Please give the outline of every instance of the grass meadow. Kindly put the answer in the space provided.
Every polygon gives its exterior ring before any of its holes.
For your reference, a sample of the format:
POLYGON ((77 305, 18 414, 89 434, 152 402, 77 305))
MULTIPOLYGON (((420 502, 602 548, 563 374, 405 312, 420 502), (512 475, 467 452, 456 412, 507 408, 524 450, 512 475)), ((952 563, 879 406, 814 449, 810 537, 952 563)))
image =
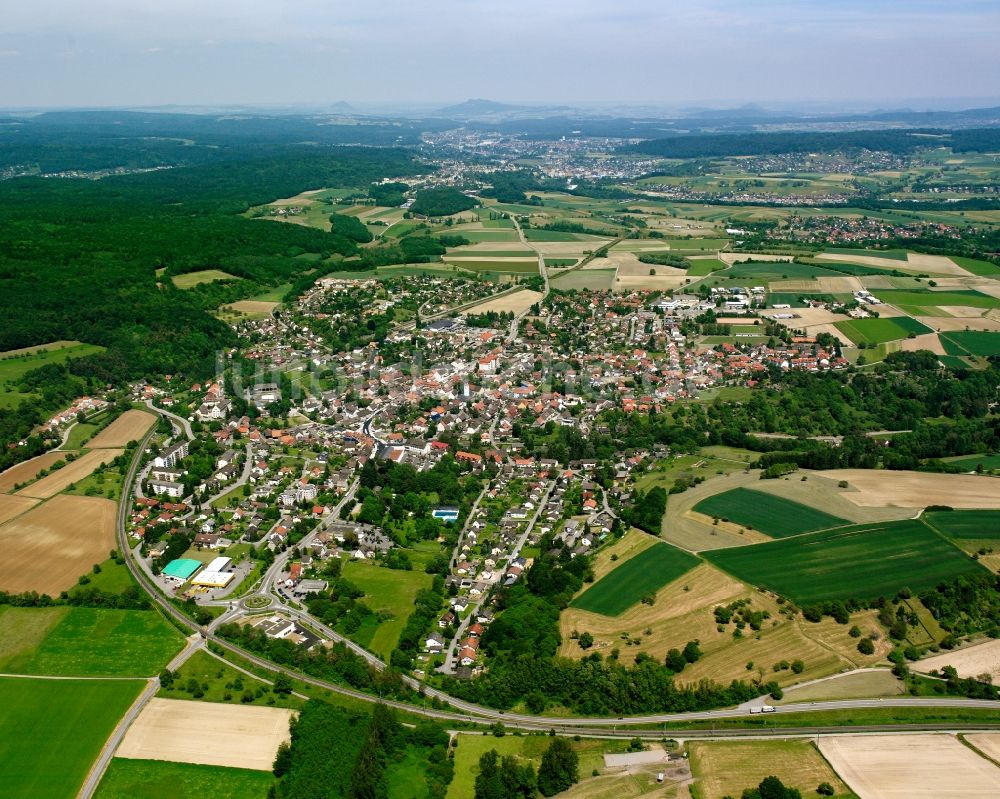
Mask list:
POLYGON ((133 611, 64 606, 56 608, 0 608, 0 670, 12 673, 69 676, 127 676, 146 677, 156 674, 182 646, 182 636, 156 611, 133 611))
MULTIPOLYGON (((413 609, 413 603, 418 590, 431 587, 432 577, 421 571, 392 570, 363 562, 353 561, 344 564, 343 577, 356 585, 365 592, 364 602, 376 613, 386 609, 393 617, 379 624, 368 641, 358 641, 374 652, 387 658, 398 643, 399 637, 413 609)), ((365 631, 363 626, 359 632, 365 631)))
POLYGON ((95 794, 95 799, 197 799, 208 796, 214 799, 266 799, 274 778, 269 772, 153 760, 113 758, 95 794))
POLYGON ((697 512, 752 528, 776 538, 780 538, 850 524, 847 520, 832 515, 774 495, 745 488, 737 488, 706 498, 692 508, 697 512))
POLYGON ((958 510, 956 511, 933 511, 925 513, 923 517, 926 522, 949 537, 963 539, 1000 539, 1000 510, 958 510))
POLYGON ((802 605, 840 599, 871 599, 894 596, 903 586, 918 591, 933 587, 939 582, 970 573, 980 573, 984 568, 936 533, 920 520, 906 520, 844 527, 756 545, 706 552, 706 559, 743 581, 775 591, 802 605))
POLYGON ((700 562, 698 558, 673 546, 661 542, 642 551, 620 565, 573 600, 572 607, 608 616, 618 616, 645 596, 652 594, 696 566, 700 562))
POLYGON ((0 792, 6 797, 30 797, 34 799, 65 799, 76 795, 92 764, 117 723, 145 686, 143 681, 103 680, 48 680, 2 677, 0 681, 0 766, 0 792))

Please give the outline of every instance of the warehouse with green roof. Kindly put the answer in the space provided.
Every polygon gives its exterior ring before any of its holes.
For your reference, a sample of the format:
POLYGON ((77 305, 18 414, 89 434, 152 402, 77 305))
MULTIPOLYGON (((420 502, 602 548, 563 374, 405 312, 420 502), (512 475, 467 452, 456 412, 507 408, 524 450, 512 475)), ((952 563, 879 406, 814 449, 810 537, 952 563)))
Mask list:
POLYGON ((198 560, 186 558, 182 558, 173 560, 164 567, 162 574, 166 578, 174 580, 180 583, 184 583, 201 568, 203 564, 198 560))

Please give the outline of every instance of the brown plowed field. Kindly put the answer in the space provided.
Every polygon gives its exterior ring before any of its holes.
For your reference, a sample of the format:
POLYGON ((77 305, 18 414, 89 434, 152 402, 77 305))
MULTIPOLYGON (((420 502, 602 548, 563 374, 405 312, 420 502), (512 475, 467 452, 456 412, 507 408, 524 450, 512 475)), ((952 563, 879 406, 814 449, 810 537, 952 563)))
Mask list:
POLYGON ((79 481, 88 476, 101 465, 109 462, 122 453, 122 449, 103 449, 88 452, 71 463, 18 492, 18 496, 28 496, 46 499, 54 496, 62 491, 70 485, 79 481))
POLYGON ((105 560, 115 544, 114 526, 117 506, 113 501, 94 497, 59 496, 0 526, 0 589, 12 592, 36 591, 54 596, 74 585, 78 577, 88 571, 93 564, 105 560))
POLYGON ((138 410, 128 410, 103 430, 86 445, 88 449, 103 448, 114 448, 121 447, 132 441, 140 439, 155 421, 155 417, 150 413, 138 410))

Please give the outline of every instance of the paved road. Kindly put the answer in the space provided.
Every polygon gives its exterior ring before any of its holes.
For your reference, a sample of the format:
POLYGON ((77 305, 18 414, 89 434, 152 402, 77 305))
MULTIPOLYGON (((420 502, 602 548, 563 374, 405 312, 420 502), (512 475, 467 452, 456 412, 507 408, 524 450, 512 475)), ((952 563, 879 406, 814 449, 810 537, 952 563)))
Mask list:
MULTIPOLYGON (((542 296, 539 300, 539 305, 547 297, 550 291, 549 278, 545 263, 544 255, 537 246, 529 242, 514 215, 508 215, 514 226, 520 241, 523 246, 535 252, 538 260, 539 273, 543 280, 544 285, 542 296)), ((517 337, 520 320, 526 315, 530 309, 525 309, 511 321, 507 339, 508 344, 512 343, 517 337)))
MULTIPOLYGON (((114 754, 129 728, 147 704, 156 694, 160 687, 159 676, 154 676, 148 680, 147 686, 118 723, 102 749, 77 795, 77 799, 90 799, 96 790, 114 754)), ((176 670, 192 655, 204 646, 204 642, 198 634, 188 637, 184 648, 170 662, 166 668, 176 670)))
POLYGON ((194 435, 190 424, 187 420, 180 416, 162 408, 156 407, 150 398, 144 402, 152 411, 161 415, 168 417, 175 426, 182 431, 189 441, 194 439, 194 435))
MULTIPOLYGON (((603 735, 646 735, 645 731, 616 729, 629 725, 646 725, 673 722, 708 721, 747 717, 747 710, 740 708, 683 713, 653 714, 636 716, 575 718, 534 716, 525 714, 511 714, 460 700, 406 677, 407 684, 416 686, 424 695, 438 698, 449 706, 450 710, 439 710, 394 700, 382 700, 376 696, 322 680, 273 663, 216 636, 213 627, 204 631, 168 601, 144 571, 130 557, 125 559, 132 574, 161 610, 189 629, 201 632, 203 638, 253 664, 270 672, 284 673, 302 682, 342 695, 368 702, 383 702, 388 706, 413 714, 458 723, 482 724, 499 720, 517 729, 554 730, 570 735, 601 730, 603 735)), ((769 719, 786 713, 894 707, 913 708, 980 708, 1000 711, 1000 703, 987 700, 896 697, 883 699, 844 700, 790 704, 776 707, 769 719)), ((119 510, 117 534, 122 552, 129 552, 125 530, 126 504, 121 504, 119 510)), ((150 432, 138 448, 124 483, 127 488, 134 478, 140 455, 148 441, 150 432)), ((963 725, 919 725, 908 725, 913 730, 952 729, 963 725)), ((367 661, 377 668, 385 666, 377 657, 362 650, 367 661)), ((894 724, 870 728, 876 731, 902 729, 894 724)), ((990 728, 988 724, 977 724, 967 727, 990 728)), ((747 731, 732 731, 734 737, 747 731)), ((817 728, 812 728, 844 731, 840 728, 817 728)), ((313 619, 309 626, 318 626, 313 619)), ((662 730, 654 734, 661 738, 662 730)), ((806 730, 792 730, 804 734, 806 730)))

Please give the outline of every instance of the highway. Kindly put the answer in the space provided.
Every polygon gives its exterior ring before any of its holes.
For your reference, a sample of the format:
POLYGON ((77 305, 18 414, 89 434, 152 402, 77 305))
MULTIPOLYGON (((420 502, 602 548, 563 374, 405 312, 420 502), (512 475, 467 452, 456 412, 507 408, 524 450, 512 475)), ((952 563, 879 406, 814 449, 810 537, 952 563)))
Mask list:
MULTIPOLYGON (((128 543, 126 527, 129 505, 124 501, 118 508, 117 533, 120 551, 128 554, 126 562, 135 579, 162 611, 184 629, 199 633, 203 639, 269 672, 283 673, 302 682, 334 693, 368 702, 382 702, 401 711, 456 724, 486 724, 501 721, 508 727, 527 730, 555 730, 564 734, 639 735, 663 736, 663 731, 619 730, 630 725, 651 725, 671 723, 702 722, 749 717, 749 706, 708 711, 611 717, 567 718, 508 713, 457 699, 409 677, 404 678, 406 683, 425 696, 435 697, 449 706, 446 711, 401 701, 388 700, 310 676, 266 660, 217 636, 213 630, 223 621, 236 615, 237 609, 231 610, 203 629, 185 615, 166 598, 136 561, 128 543)), ((1000 704, 991 701, 950 698, 925 698, 894 697, 883 699, 842 700, 781 705, 766 716, 768 720, 790 713, 833 711, 872 708, 982 708, 998 710, 996 727, 1000 730, 1000 704)), ((152 435, 150 430, 137 448, 124 483, 122 497, 131 497, 130 489, 142 455, 152 435)), ((868 731, 909 729, 918 730, 940 729, 941 725, 877 725, 868 731)), ((386 668, 381 660, 352 642, 350 646, 376 668, 386 668)), ((953 724, 943 725, 948 728, 991 728, 990 724, 953 724)), ((285 606, 284 611, 304 621, 308 618, 302 611, 285 606)), ((760 730, 726 731, 725 735, 761 734, 760 730)), ((323 626, 309 618, 308 625, 322 630, 323 626)), ((859 728, 838 728, 840 732, 853 732, 859 728)), ((796 733, 807 734, 805 729, 793 728, 796 733)), ((694 731, 684 731, 683 736, 692 737, 694 731)), ((782 734, 776 729, 768 735, 782 734)))

